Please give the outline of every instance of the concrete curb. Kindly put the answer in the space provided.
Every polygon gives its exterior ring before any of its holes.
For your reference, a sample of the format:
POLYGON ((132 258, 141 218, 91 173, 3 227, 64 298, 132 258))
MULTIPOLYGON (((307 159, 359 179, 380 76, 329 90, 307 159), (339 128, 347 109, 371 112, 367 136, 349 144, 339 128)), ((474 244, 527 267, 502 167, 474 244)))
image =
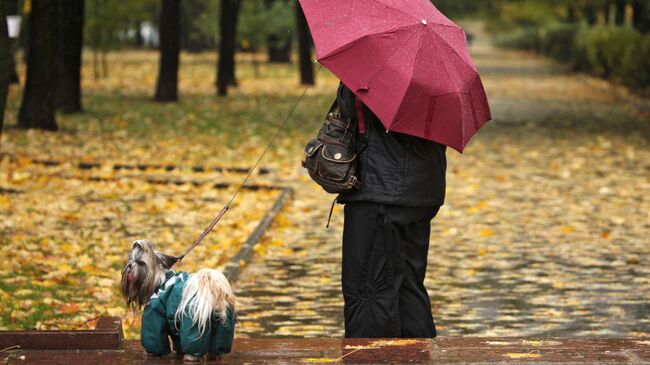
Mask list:
POLYGON ((239 251, 231 260, 224 270, 224 274, 231 283, 236 280, 239 274, 243 268, 242 261, 247 261, 253 253, 253 248, 259 241, 272 222, 275 217, 281 210, 288 199, 294 194, 294 189, 287 187, 275 187, 282 191, 280 195, 276 200, 273 206, 265 215, 251 234, 243 244, 239 251))

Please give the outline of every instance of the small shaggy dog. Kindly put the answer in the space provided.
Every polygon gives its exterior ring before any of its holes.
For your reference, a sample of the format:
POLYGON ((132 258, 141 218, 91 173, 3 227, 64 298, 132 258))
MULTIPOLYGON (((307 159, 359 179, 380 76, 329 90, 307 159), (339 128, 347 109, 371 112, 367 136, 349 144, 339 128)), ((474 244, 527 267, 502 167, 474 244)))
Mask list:
POLYGON ((235 312, 235 297, 228 281, 222 273, 216 270, 203 269, 192 275, 182 272, 177 273, 170 270, 177 258, 156 251, 151 242, 144 240, 134 241, 125 265, 122 271, 121 288, 127 306, 139 309, 144 306, 142 321, 141 343, 149 355, 159 356, 171 353, 168 337, 172 340, 174 350, 180 355, 184 353, 184 361, 200 361, 204 355, 213 357, 230 352, 232 344, 236 319, 235 312))

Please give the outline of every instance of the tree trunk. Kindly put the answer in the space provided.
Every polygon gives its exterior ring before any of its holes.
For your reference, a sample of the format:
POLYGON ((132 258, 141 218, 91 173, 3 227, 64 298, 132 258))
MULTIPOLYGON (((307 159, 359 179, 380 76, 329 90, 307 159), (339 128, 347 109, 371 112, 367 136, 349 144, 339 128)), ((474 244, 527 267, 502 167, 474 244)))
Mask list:
POLYGON ((177 93, 178 85, 178 75, 180 51, 180 0, 162 0, 162 10, 160 26, 160 65, 155 100, 163 102, 177 101, 178 97, 177 93))
POLYGON ((313 65, 311 57, 311 47, 312 41, 309 30, 308 24, 301 6, 297 0, 296 3, 296 24, 298 36, 299 52, 299 60, 301 80, 301 84, 306 85, 314 85, 315 83, 313 69, 313 65))
POLYGON ((190 22, 188 18, 190 13, 187 9, 188 6, 195 5, 193 4, 186 3, 182 5, 182 9, 180 13, 179 26, 179 30, 180 48, 187 51, 189 47, 190 41, 190 35, 191 31, 190 22))
POLYGON ((277 37, 279 36, 273 35, 269 37, 267 44, 268 56, 268 63, 290 63, 291 61, 290 55, 291 49, 291 42, 284 42, 277 37))
POLYGON ((604 14, 605 20, 605 24, 608 25, 615 25, 615 21, 616 11, 615 4, 614 0, 606 0, 603 7, 600 11, 604 14))
POLYGON ((28 129, 32 128, 56 131, 58 128, 55 117, 54 97, 56 66, 57 21, 59 2, 69 0, 31 0, 32 7, 29 22, 29 53, 27 61, 27 73, 23 98, 19 113, 18 127, 28 129))
MULTIPOLYGON (((91 28, 90 37, 90 41, 92 52, 92 57, 93 75, 95 80, 98 80, 101 76, 99 69, 99 57, 100 47, 102 47, 102 36, 100 28, 96 23, 95 26, 91 28)), ((92 8, 95 12, 91 16, 97 19, 100 19, 101 11, 101 6, 100 1, 96 0, 92 0, 92 8)))
POLYGON ((29 14, 23 14, 22 19, 21 32, 20 37, 18 40, 19 45, 18 48, 22 48, 23 53, 22 54, 22 61, 26 65, 29 52, 29 48, 30 18, 29 14))
POLYGON ((11 74, 10 79, 10 84, 19 84, 20 82, 20 80, 17 71, 15 67, 16 67, 15 61, 15 57, 12 57, 13 55, 14 54, 10 55, 13 59, 12 65, 13 65, 10 71, 11 74))
POLYGON ((626 6, 628 2, 628 0, 616 0, 615 3, 616 8, 615 13, 615 19, 616 25, 624 25, 625 23, 625 18, 626 6))
POLYGON ((278 35, 273 35, 269 37, 267 44, 268 54, 268 63, 291 63, 291 41, 281 39, 278 35))
POLYGON ((236 0, 236 6, 233 6, 232 18, 231 31, 233 35, 231 41, 232 52, 231 61, 232 66, 229 70, 229 76, 228 78, 229 82, 229 86, 233 86, 235 87, 238 85, 235 73, 236 65, 235 56, 237 48, 237 32, 239 21, 239 16, 241 8, 241 0, 236 0))
POLYGON ((596 8, 593 4, 590 4, 586 5, 584 10, 585 14, 585 18, 586 18, 589 25, 593 25, 596 24, 598 17, 597 13, 598 13, 596 8))
POLYGON ((84 5, 85 0, 64 0, 60 2, 60 10, 58 18, 57 46, 56 65, 57 70, 54 101, 55 107, 65 113, 73 113, 82 111, 81 97, 81 74, 84 20, 84 5))
POLYGON ((578 21, 578 17, 577 10, 575 4, 568 4, 567 7, 567 22, 574 23, 578 21))
MULTIPOLYGON (((10 40, 10 52, 7 56, 11 58, 10 63, 11 61, 10 69, 11 75, 10 80, 10 84, 19 84, 19 79, 18 74, 16 70, 15 55, 15 50, 18 43, 14 40, 10 40)), ((18 0, 5 0, 5 15, 20 15, 18 9, 18 0)))
MULTIPOLYGON (((284 34, 272 34, 267 38, 267 43, 268 63, 291 63, 291 39, 288 39, 284 34)), ((266 6, 270 11, 278 0, 265 0, 266 6)), ((280 0, 283 6, 290 6, 291 2, 287 0, 280 0)))
MULTIPOLYGON (((6 105, 7 95, 9 86, 9 82, 11 74, 11 43, 8 37, 8 32, 5 20, 4 22, 0 22, 0 142, 2 137, 2 130, 4 123, 4 113, 6 105)), ((0 1, 0 20, 6 19, 7 12, 6 10, 4 1, 0 1)))
POLYGON ((101 65, 102 73, 102 77, 106 78, 107 77, 109 76, 109 69, 107 57, 108 57, 108 53, 106 50, 102 50, 100 54, 101 65))
POLYGON ((633 23, 635 28, 640 32, 645 33, 650 31, 650 4, 648 4, 647 0, 636 0, 632 2, 633 7, 634 19, 633 23))
POLYGON ((142 24, 140 21, 136 21, 138 22, 135 22, 134 27, 136 31, 135 33, 135 37, 134 42, 135 40, 135 46, 138 48, 143 48, 144 46, 144 39, 142 35, 142 24))
POLYGON ((218 95, 224 96, 227 95, 227 86, 236 85, 235 68, 236 31, 241 0, 222 0, 220 27, 221 40, 220 45, 217 80, 217 87, 218 95))

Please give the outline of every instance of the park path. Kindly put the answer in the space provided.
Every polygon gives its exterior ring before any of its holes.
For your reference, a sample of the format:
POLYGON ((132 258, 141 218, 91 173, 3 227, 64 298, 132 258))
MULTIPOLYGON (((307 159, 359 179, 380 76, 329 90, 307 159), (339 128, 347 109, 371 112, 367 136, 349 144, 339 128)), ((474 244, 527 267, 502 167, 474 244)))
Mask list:
MULTIPOLYGON (((480 35, 473 47, 473 56, 481 71, 492 106, 494 121, 481 131, 463 156, 449 150, 448 190, 447 203, 433 223, 427 284, 440 335, 521 336, 650 336, 650 154, 649 139, 650 101, 630 94, 626 89, 596 78, 571 73, 565 68, 541 57, 527 53, 493 49, 480 35)), ((324 229, 331 199, 301 174, 297 182, 286 182, 297 190, 293 201, 288 205, 234 285, 240 302, 239 336, 264 337, 296 336, 300 337, 339 336, 343 335, 342 300, 339 283, 341 254, 342 209, 336 209, 331 229, 324 229)))

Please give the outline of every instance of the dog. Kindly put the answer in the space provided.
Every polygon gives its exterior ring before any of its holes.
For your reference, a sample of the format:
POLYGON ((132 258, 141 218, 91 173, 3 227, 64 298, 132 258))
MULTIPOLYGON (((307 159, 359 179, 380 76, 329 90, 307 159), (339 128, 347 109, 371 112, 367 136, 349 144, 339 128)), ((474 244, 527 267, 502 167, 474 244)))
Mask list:
POLYGON ((121 291, 128 308, 136 310, 144 308, 142 319, 141 344, 150 356, 161 356, 171 353, 169 338, 179 358, 182 354, 185 361, 201 361, 204 355, 213 358, 231 351, 236 320, 235 308, 236 298, 226 277, 220 271, 209 269, 202 269, 193 274, 171 271, 172 266, 178 261, 175 257, 157 251, 152 243, 146 240, 138 240, 133 243, 122 271, 121 284, 121 291))

